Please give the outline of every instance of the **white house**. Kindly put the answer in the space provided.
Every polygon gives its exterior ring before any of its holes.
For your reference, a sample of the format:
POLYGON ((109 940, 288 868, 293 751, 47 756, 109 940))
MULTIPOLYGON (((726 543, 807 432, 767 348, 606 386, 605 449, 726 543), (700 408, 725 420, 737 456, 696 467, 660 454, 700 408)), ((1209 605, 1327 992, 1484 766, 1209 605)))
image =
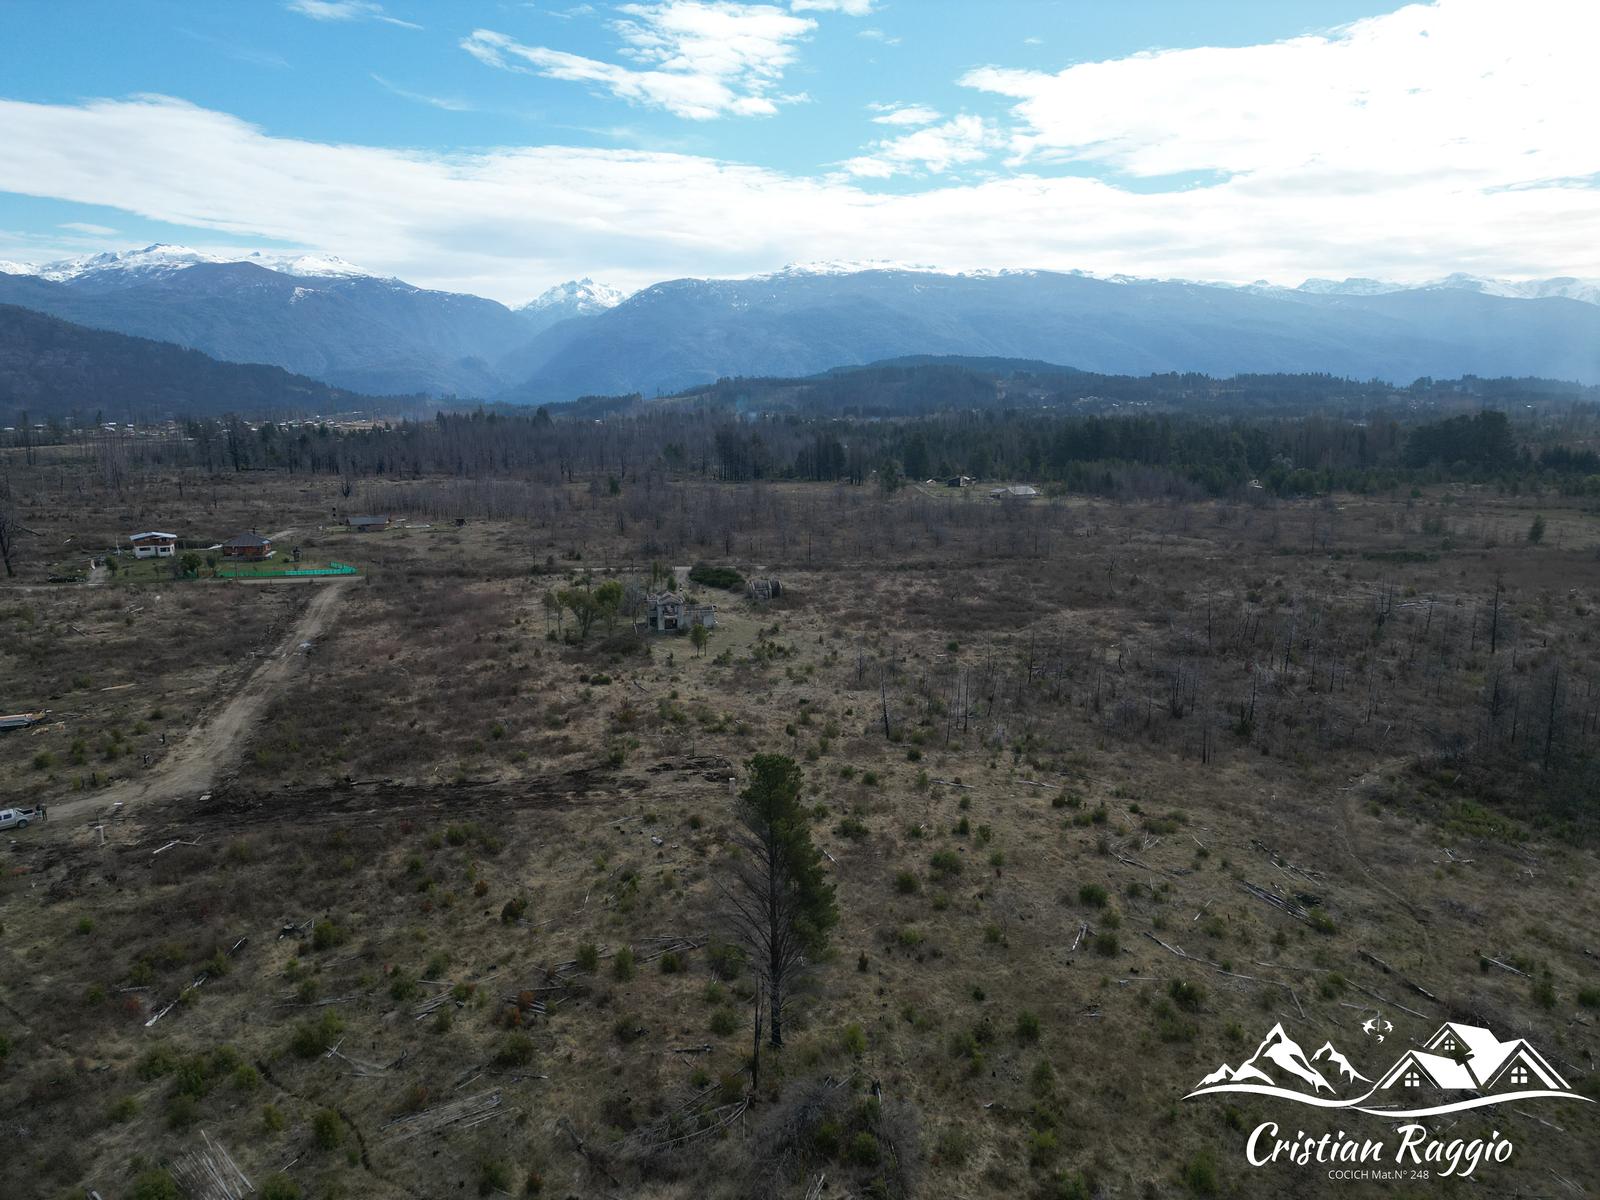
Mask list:
POLYGON ((132 545, 134 557, 138 559, 157 557, 172 557, 175 553, 177 538, 174 534, 162 532, 150 531, 129 535, 129 540, 132 545))
POLYGON ((1488 1029, 1456 1023, 1446 1023, 1424 1045, 1423 1050, 1408 1050, 1379 1081, 1375 1090, 1400 1089, 1436 1089, 1453 1092, 1494 1092, 1539 1089, 1569 1091, 1566 1082, 1524 1038, 1501 1041, 1488 1029))

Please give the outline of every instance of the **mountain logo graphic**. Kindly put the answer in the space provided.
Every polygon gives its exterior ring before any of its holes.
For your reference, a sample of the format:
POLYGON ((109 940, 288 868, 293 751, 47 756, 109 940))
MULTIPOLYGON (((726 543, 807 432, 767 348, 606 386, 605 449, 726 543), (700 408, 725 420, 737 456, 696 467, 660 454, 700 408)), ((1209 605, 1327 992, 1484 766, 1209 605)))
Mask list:
POLYGON ((1235 1067, 1225 1063, 1203 1078, 1184 1099, 1227 1093, 1245 1093, 1273 1096, 1316 1107, 1353 1110, 1378 1116, 1407 1118, 1437 1115, 1510 1102, 1541 1098, 1593 1102, 1577 1094, 1525 1038, 1502 1041, 1486 1028, 1447 1022, 1418 1049, 1409 1049, 1374 1080, 1361 1073, 1330 1039, 1310 1055, 1278 1024, 1274 1025, 1252 1055, 1235 1067))

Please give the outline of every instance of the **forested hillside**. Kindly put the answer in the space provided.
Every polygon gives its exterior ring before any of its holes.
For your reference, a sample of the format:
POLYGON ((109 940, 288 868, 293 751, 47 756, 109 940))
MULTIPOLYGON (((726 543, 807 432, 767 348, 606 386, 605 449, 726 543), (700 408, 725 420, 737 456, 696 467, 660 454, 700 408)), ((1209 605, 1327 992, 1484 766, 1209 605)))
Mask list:
POLYGON ((9 420, 24 412, 36 420, 76 415, 85 420, 147 421, 182 414, 294 415, 357 409, 371 404, 370 398, 338 389, 273 366, 219 362, 200 352, 165 343, 82 327, 23 308, 0 305, 0 414, 9 420))

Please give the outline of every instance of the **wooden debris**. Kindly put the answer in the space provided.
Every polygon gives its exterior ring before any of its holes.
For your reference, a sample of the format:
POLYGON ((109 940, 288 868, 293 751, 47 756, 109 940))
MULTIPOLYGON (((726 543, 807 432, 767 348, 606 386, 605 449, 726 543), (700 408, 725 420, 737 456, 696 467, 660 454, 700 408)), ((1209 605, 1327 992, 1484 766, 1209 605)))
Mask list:
POLYGON ((1070 953, 1076 952, 1086 936, 1089 929, 1087 922, 1082 922, 1079 929, 1068 952, 1070 953))
POLYGON ((1480 960, 1507 972, 1526 978, 1532 978, 1529 974, 1514 966, 1480 952, 1479 954, 1480 960))
POLYGON ((1284 859, 1273 850, 1258 839, 1252 839, 1251 846, 1267 856, 1275 867, 1287 874, 1297 874, 1305 878, 1315 881, 1322 879, 1322 873, 1306 869, 1284 859))
POLYGON ((201 1131, 205 1146, 182 1155, 172 1164, 171 1173, 191 1200, 241 1200, 255 1189, 225 1148, 211 1139, 208 1133, 201 1131))
POLYGON ((1240 884, 1248 893, 1276 908, 1295 919, 1305 922, 1309 922, 1309 917, 1305 909, 1292 900, 1246 881, 1245 881, 1240 884))
POLYGON ((1386 974, 1393 975, 1409 989, 1435 1003, 1439 1003, 1437 997, 1429 991, 1403 975, 1397 970, 1376 956, 1362 949, 1358 949, 1357 953, 1363 959, 1382 970, 1386 974))
POLYGON ((384 1126, 388 1140, 400 1142, 455 1126, 468 1129, 507 1115, 500 1091, 493 1090, 394 1119, 384 1126))
POLYGON ((1354 987, 1384 1004, 1424 1020, 1429 1019, 1426 1015, 1382 996, 1381 994, 1358 983, 1351 981, 1354 987))
POLYGON ((152 856, 159 854, 178 845, 193 846, 199 845, 201 839, 198 838, 192 841, 186 841, 179 839, 175 839, 152 851, 152 856))
POLYGON ((1302 1019, 1306 1018, 1304 1011, 1291 985, 1279 981, 1254 977, 1232 971, 1211 960, 1189 954, 1180 948, 1168 944, 1149 931, 1145 931, 1145 935, 1168 952, 1186 960, 1200 963, 1223 975, 1247 981, 1279 987, 1287 991, 1293 1001, 1302 1019))

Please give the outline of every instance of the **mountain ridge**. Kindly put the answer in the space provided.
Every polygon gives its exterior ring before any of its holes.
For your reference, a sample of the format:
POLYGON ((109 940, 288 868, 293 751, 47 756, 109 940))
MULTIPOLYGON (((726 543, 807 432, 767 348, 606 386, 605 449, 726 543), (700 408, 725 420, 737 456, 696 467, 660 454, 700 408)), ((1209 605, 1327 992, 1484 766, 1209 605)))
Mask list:
POLYGON ((805 263, 740 279, 664 280, 629 296, 587 277, 554 286, 515 310, 496 301, 378 277, 333 256, 252 252, 228 255, 157 243, 137 250, 92 255, 35 268, 8 262, 0 273, 0 299, 79 324, 190 347, 226 361, 265 363, 358 392, 559 404, 586 395, 664 395, 734 376, 803 376, 901 358, 1029 359, 1101 374, 1198 373, 1324 373, 1401 383, 1425 376, 1538 376, 1600 383, 1600 282, 1571 279, 1500 281, 1459 274, 1418 286, 1361 279, 1304 281, 1297 289, 1268 284, 1234 285, 1028 269, 950 273, 899 264, 805 263))

